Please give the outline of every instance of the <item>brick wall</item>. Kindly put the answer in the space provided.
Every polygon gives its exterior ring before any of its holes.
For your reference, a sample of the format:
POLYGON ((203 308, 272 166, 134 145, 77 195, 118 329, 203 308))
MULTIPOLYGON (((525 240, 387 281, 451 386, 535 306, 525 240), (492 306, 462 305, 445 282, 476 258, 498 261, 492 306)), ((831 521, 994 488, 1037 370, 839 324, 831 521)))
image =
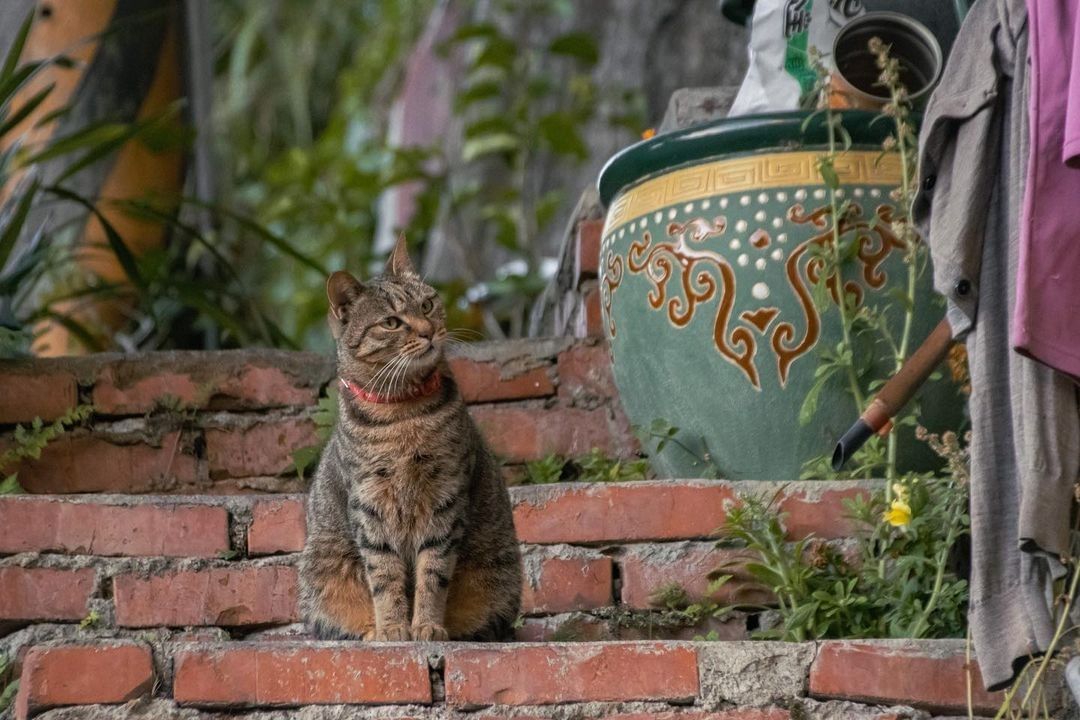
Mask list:
MULTIPOLYGON (((302 485, 290 471, 292 450, 314 441, 314 405, 334 377, 330 361, 302 353, 245 351, 94 357, 0 364, 0 445, 12 442, 13 423, 55 418, 80 402, 95 405, 91 422, 49 446, 40 461, 19 468, 20 479, 35 495, 0 498, 0 653, 15 658, 20 685, 16 716, 69 720, 243 717, 250 720, 376 718, 696 720, 910 720, 966 714, 969 668, 975 711, 992 714, 1000 698, 985 694, 962 641, 774 643, 748 642, 751 630, 769 625, 774 598, 738 569, 739 551, 715 547, 716 530, 741 492, 777 498, 791 540, 808 536, 843 547, 854 530, 844 518, 843 500, 872 488, 872 482, 775 483, 683 480, 511 487, 515 521, 526 567, 517 643, 506 645, 321 643, 308 638, 297 614, 296 563, 305 535, 302 485), (707 596, 706 572, 733 561, 736 575, 713 599, 763 607, 694 622, 653 604, 655 590, 676 582, 695 600, 707 596)), ((636 448, 616 400, 605 348, 586 338, 477 345, 451 363, 476 420, 509 467, 553 452, 573 457, 597 446, 614 455, 631 455, 636 448)), ((1065 717, 1060 675, 1054 675, 1051 715, 1065 717)))
MULTIPOLYGON (((27 715, 74 705, 53 718, 97 718, 90 705, 125 704, 140 717, 175 717, 177 704, 210 712, 225 709, 231 714, 308 704, 400 706, 401 716, 372 709, 370 717, 584 717, 757 720, 929 718, 931 713, 962 714, 966 707, 967 663, 963 641, 778 643, 748 642, 749 629, 766 623, 767 615, 741 612, 688 627, 651 605, 650 594, 665 583, 678 582, 695 598, 707 593, 703 575, 732 554, 711 541, 739 491, 775 495, 780 506, 799 513, 787 527, 792 540, 812 533, 823 541, 843 542, 852 530, 842 518, 842 500, 870 489, 868 483, 729 483, 716 480, 511 487, 516 525, 524 554, 523 615, 516 633, 521 643, 509 645, 367 645, 314 642, 298 622, 295 565, 305 535, 302 495, 170 496, 19 496, 0 499, 0 652, 19 658, 21 673, 20 709, 27 715), (685 642, 714 630, 718 642, 685 642)), ((770 603, 769 594, 738 572, 717 600, 770 603)), ((975 709, 990 714, 1000 699, 984 693, 973 667, 975 709)))
POLYGON ((529 334, 603 338, 604 334, 599 287, 600 242, 604 224, 604 213, 593 189, 583 193, 560 254, 558 270, 532 309, 529 334))
MULTIPOLYGON (((317 442, 312 417, 317 400, 334 378, 333 362, 312 354, 275 351, 234 351, 207 353, 184 352, 7 362, 0 364, 0 449, 11 443, 14 424, 38 417, 51 421, 79 403, 92 403, 95 412, 88 427, 71 431, 47 447, 41 458, 18 467, 20 481, 30 492, 213 493, 296 491, 303 486, 292 470, 292 451, 317 442)), ((451 366, 474 416, 495 452, 509 465, 508 477, 515 477, 513 465, 550 454, 583 455, 595 446, 612 455, 632 455, 637 445, 615 397, 606 350, 595 342, 552 339, 474 345, 451 359, 451 366)))
MULTIPOLYGON (((95 612, 99 629, 226 627, 236 636, 299 633, 295 566, 304 541, 304 496, 295 495, 190 496, 28 495, 0 498, 0 629, 55 622, 75 623, 95 612)), ((721 481, 654 481, 613 484, 566 483, 511 488, 515 521, 524 556, 523 617, 518 632, 520 639, 636 639, 652 637, 692 637, 715 630, 726 639, 744 639, 757 620, 742 612, 696 625, 679 624, 653 606, 649 597, 661 586, 677 582, 697 598, 706 595, 705 574, 732 556, 711 541, 735 498, 735 484, 721 481)), ((811 534, 823 539, 843 539, 850 531, 842 517, 844 500, 867 490, 866 483, 837 483, 825 489, 809 484, 758 483, 739 490, 777 496, 781 507, 803 509, 800 521, 791 524, 793 540, 811 534)), ((726 586, 719 600, 770 601, 770 597, 745 577, 726 586)))

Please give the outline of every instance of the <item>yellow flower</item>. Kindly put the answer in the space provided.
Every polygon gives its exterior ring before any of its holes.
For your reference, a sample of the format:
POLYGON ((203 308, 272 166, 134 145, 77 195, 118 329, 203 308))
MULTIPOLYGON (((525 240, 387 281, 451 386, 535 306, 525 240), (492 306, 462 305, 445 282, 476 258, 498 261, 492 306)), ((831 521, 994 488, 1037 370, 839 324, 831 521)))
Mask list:
POLYGON ((894 527, 902 527, 906 526, 911 522, 912 516, 912 512, 910 507, 906 501, 898 498, 891 502, 890 509, 883 514, 883 520, 894 527))

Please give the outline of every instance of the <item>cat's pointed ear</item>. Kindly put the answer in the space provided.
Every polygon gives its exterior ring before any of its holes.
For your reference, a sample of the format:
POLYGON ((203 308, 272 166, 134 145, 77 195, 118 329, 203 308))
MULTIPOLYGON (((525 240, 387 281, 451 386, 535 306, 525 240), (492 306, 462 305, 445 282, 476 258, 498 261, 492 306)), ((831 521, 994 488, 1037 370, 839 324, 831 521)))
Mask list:
POLYGON ((406 238, 404 233, 400 233, 394 247, 389 256, 385 268, 385 273, 392 276, 417 275, 408 254, 406 238))
POLYGON ((327 294, 329 302, 329 314, 328 318, 334 338, 338 338, 346 320, 346 312, 348 307, 364 291, 361 283, 349 273, 344 271, 335 271, 327 280, 327 294))

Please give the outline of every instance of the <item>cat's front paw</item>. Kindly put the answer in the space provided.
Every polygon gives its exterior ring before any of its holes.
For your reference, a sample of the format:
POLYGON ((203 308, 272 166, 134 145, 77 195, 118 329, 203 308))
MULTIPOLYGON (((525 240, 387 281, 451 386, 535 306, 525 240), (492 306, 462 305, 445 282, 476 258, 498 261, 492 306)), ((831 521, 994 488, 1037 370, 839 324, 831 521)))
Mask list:
POLYGON ((412 639, 409 626, 402 624, 396 624, 383 627, 376 630, 374 638, 375 641, 386 641, 390 642, 401 641, 406 641, 412 639))
POLYGON ((448 640, 448 634, 445 628, 441 625, 430 623, 421 623, 412 626, 412 636, 414 640, 423 641, 441 641, 448 640))

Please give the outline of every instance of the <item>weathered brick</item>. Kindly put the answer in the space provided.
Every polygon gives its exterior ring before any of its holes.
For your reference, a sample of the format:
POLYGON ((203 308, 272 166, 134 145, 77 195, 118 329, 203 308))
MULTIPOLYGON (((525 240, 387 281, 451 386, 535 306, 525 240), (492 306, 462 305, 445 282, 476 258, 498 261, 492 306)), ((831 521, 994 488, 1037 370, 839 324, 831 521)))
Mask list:
POLYGON ((140 379, 127 386, 121 386, 117 381, 112 367, 106 367, 95 383, 91 397, 96 410, 105 415, 142 414, 153 410, 156 406, 170 402, 176 402, 186 407, 197 408, 201 406, 199 387, 189 374, 164 371, 140 379))
MULTIPOLYGON (((727 508, 736 501, 735 484, 722 481, 648 481, 616 484, 563 483, 543 486, 513 487, 515 525, 521 541, 540 544, 702 539, 716 536, 726 518, 727 508)), ((789 538, 796 539, 811 533, 824 540, 850 536, 850 523, 844 519, 843 498, 868 490, 856 483, 848 483, 841 489, 808 491, 799 485, 791 488, 775 483, 741 483, 739 489, 748 488, 771 497, 778 494, 779 508, 793 512, 787 520, 789 538)))
POLYGON ((303 549, 305 538, 306 523, 304 502, 298 498, 289 498, 257 501, 252 508, 252 522, 248 531, 248 553, 253 556, 297 552, 303 549))
POLYGON ((106 556, 146 556, 211 557, 229 549, 228 514, 224 508, 214 506, 146 503, 127 505, 114 505, 91 502, 72 502, 56 497, 15 496, 0 499, 0 553, 37 552, 57 552, 106 556))
POLYGON ((180 431, 163 434, 158 446, 137 442, 121 444, 100 436, 84 433, 68 433, 56 439, 44 449, 39 459, 23 461, 18 467, 20 483, 31 493, 144 492, 156 488, 165 488, 177 483, 195 483, 198 475, 196 458, 187 452, 180 431))
POLYGON ((0 567, 0 625, 10 622, 51 621, 66 621, 79 620, 86 616, 88 600, 94 589, 95 573, 93 569, 64 570, 45 568, 25 568, 17 566, 0 567))
POLYGON ((77 387, 75 375, 66 372, 18 373, 0 371, 0 424, 28 423, 38 417, 47 421, 60 417, 77 404, 77 387))
POLYGON ((604 222, 601 218, 596 220, 584 220, 578 223, 575 240, 575 262, 574 266, 575 280, 574 286, 577 287, 583 278, 596 277, 599 268, 601 239, 604 222))
POLYGON ((505 374, 499 363, 495 362, 477 361, 461 357, 450 358, 450 367, 463 399, 468 403, 478 403, 546 397, 555 394, 555 389, 550 376, 549 368, 545 366, 505 374))
POLYGON ((534 543, 595 543, 624 541, 693 539, 713 536, 725 518, 725 504, 734 500, 732 487, 725 483, 679 483, 651 481, 615 485, 575 483, 513 488, 515 524, 520 541, 534 543))
POLYGON ((577 345, 559 354, 557 364, 559 383, 558 392, 560 399, 568 401, 597 400, 616 398, 617 394, 612 373, 609 351, 605 344, 577 345))
POLYGON ((17 703, 17 715, 21 718, 38 711, 54 707, 75 705, 118 704, 148 695, 152 690, 155 678, 151 653, 148 647, 127 643, 110 643, 99 645, 86 645, 30 648, 23 661, 17 703))
POLYGON ((540 459, 552 453, 570 457, 582 456, 596 447, 608 455, 623 456, 630 454, 633 443, 631 438, 620 436, 613 429, 609 409, 603 408, 591 410, 561 407, 545 408, 541 406, 471 406, 470 411, 492 450, 503 459, 514 463, 540 459))
POLYGON ((628 547, 619 559, 620 575, 622 583, 621 600, 624 605, 637 608, 652 608, 650 599, 657 590, 667 585, 676 584, 686 591, 690 598, 696 601, 707 597, 722 604, 761 605, 774 600, 773 594, 750 576, 743 567, 748 554, 742 551, 716 548, 713 543, 680 543, 639 545, 628 547), (708 573, 718 569, 735 576, 710 595, 708 573))
MULTIPOLYGON (((603 319, 601 309, 601 301, 599 289, 594 286, 583 292, 582 303, 577 331, 578 337, 601 337, 605 335, 603 319)), ((595 281, 591 281, 587 284, 595 285, 595 281)))
POLYGON ((282 474, 293 467, 292 453, 299 448, 315 445, 319 442, 316 435, 314 423, 308 419, 291 419, 272 422, 258 423, 246 428, 209 429, 205 432, 208 463, 211 477, 239 477, 282 474))
POLYGON ((174 698, 181 704, 220 706, 264 706, 326 704, 379 704, 430 703, 432 699, 426 655, 420 645, 370 647, 273 644, 235 645, 228 648, 195 648, 178 651, 175 663, 174 698))
POLYGON ((583 613, 572 613, 568 614, 543 617, 525 617, 515 627, 515 637, 517 641, 537 643, 542 642, 558 642, 607 641, 619 639, 618 628, 614 623, 583 613))
MULTIPOLYGON (((935 712, 966 712, 968 673, 964 641, 935 641, 880 640, 876 641, 826 641, 821 644, 810 672, 810 694, 816 697, 846 699, 861 702, 910 705, 935 712)), ((970 668, 973 705, 976 712, 993 713, 1001 706, 1003 693, 986 693, 978 667, 970 668)))
POLYGON ((566 612, 606 607, 612 604, 613 571, 611 558, 573 548, 566 547, 557 549, 529 548, 524 555, 525 574, 522 597, 522 611, 527 614, 540 614, 566 612))
POLYGON ((852 536, 863 529, 858 522, 851 519, 844 501, 861 497, 869 498, 870 492, 867 488, 855 485, 836 489, 826 486, 817 480, 786 488, 778 503, 779 511, 788 515, 783 522, 790 538, 801 538, 811 534, 827 539, 838 539, 852 536))
POLYGON ((558 645, 514 645, 488 649, 470 647, 448 649, 445 659, 446 702, 454 706, 501 705, 544 705, 571 702, 648 700, 657 701, 687 701, 695 698, 698 691, 696 655, 692 646, 655 643, 569 643, 558 645))
POLYGON ((322 380, 331 374, 327 359, 310 354, 267 351, 154 354, 121 359, 102 366, 92 390, 92 400, 98 412, 105 414, 141 414, 157 408, 167 399, 192 409, 255 409, 308 406, 315 403, 322 380))
POLYGON ((175 571, 145 578, 131 573, 114 577, 114 593, 117 625, 127 627, 173 627, 211 625, 227 627, 290 623, 298 620, 296 576, 295 568, 284 566, 242 566, 192 571, 175 571))

